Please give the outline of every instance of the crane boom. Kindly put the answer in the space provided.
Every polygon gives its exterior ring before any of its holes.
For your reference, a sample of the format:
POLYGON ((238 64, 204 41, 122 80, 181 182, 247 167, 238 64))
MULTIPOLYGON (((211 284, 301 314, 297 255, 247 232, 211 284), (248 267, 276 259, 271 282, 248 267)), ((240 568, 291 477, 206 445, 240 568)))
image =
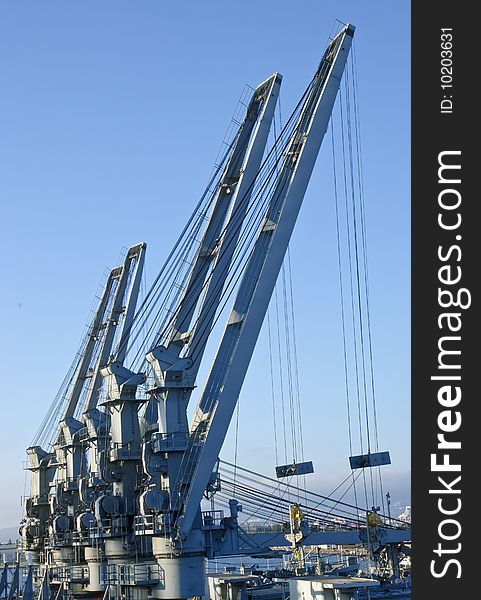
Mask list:
POLYGON ((227 268, 235 248, 235 239, 224 234, 227 229, 224 225, 227 215, 231 218, 234 213, 237 222, 242 221, 242 213, 249 201, 252 189, 252 185, 261 163, 279 91, 281 76, 276 73, 256 87, 247 109, 245 119, 238 131, 232 152, 218 186, 216 198, 212 213, 198 249, 185 291, 179 305, 174 323, 170 341, 166 347, 171 351, 177 346, 178 353, 183 346, 194 311, 199 298, 202 294, 208 271, 212 262, 222 260, 222 269, 217 268, 207 285, 199 316, 189 336, 191 343, 199 330, 203 332, 203 340, 195 340, 197 349, 204 346, 210 329, 208 321, 213 319, 211 307, 216 305, 215 297, 221 294, 222 288, 219 279, 227 268))
POLYGON ((188 447, 185 453, 178 485, 184 486, 184 511, 177 522, 182 536, 187 535, 191 528, 223 443, 250 361, 308 184, 331 114, 351 44, 354 27, 348 24, 329 45, 319 66, 300 114, 273 191, 263 225, 259 233, 238 290, 237 295, 194 417, 188 447))
POLYGON ((78 403, 88 375, 90 366, 99 337, 102 332, 105 315, 113 284, 118 275, 118 269, 114 268, 110 273, 108 278, 98 307, 89 329, 88 336, 84 351, 78 364, 74 377, 74 381, 63 416, 64 420, 73 416, 78 403))
MULTIPOLYGON (((85 403, 85 413, 96 406, 98 398, 98 394, 103 382, 101 370, 109 360, 113 349, 113 345, 120 318, 123 314, 122 328, 120 336, 128 332, 135 308, 138 296, 145 255, 146 243, 141 243, 129 248, 123 265, 119 267, 118 284, 107 323, 103 343, 99 353, 91 384, 88 391, 85 403)), ((127 346, 124 342, 120 348, 117 358, 117 362, 123 361, 127 346)))
MULTIPOLYGON (((246 116, 238 131, 229 159, 219 182, 213 208, 190 272, 186 288, 174 316, 172 333, 166 347, 159 344, 146 355, 153 368, 155 385, 151 391, 158 405, 158 431, 160 438, 175 440, 175 444, 171 445, 168 461, 169 467, 165 476, 173 481, 177 478, 178 464, 187 441, 189 428, 186 411, 202 356, 206 345, 238 239, 241 226, 248 207, 254 183, 260 167, 273 117, 282 77, 275 73, 254 90, 246 112, 246 116), (189 328, 197 303, 200 304, 197 317, 189 332, 189 328), (179 359, 183 344, 188 341, 189 345, 184 357, 179 359)), ((167 482, 158 480, 157 488, 165 487, 167 482)))

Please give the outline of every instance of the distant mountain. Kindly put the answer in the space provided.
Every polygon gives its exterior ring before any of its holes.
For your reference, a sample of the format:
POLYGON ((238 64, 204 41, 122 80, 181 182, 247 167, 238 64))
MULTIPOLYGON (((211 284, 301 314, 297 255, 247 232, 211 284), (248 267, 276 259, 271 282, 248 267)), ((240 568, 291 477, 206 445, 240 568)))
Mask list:
POLYGON ((9 541, 10 540, 14 541, 15 540, 19 538, 18 525, 17 527, 1 528, 0 531, 0 542, 4 543, 9 541))

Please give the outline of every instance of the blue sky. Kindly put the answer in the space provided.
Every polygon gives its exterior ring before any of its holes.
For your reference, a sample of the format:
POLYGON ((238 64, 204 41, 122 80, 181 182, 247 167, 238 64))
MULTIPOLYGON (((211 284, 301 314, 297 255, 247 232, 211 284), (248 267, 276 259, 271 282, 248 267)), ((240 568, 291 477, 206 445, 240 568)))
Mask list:
MULTIPOLYGON (((23 456, 78 347, 103 272, 117 263, 121 249, 140 241, 147 241, 147 281, 153 279, 204 188, 229 122, 245 84, 254 86, 276 70, 284 75, 281 97, 283 115, 286 119, 315 71, 335 19, 356 24, 356 48, 363 155, 374 358, 381 450, 390 449, 393 464, 385 469, 385 490, 390 489, 393 501, 409 502, 410 428, 410 372, 409 368, 410 290, 409 105, 410 21, 409 2, 304 2, 268 1, 167 3, 152 1, 50 2, 27 1, 0 3, 0 188, 3 258, 2 292, 0 296, 2 396, 0 527, 14 526, 19 514, 19 496, 24 493, 23 456)), ((328 492, 348 474, 348 446, 344 392, 334 212, 331 187, 332 169, 326 137, 291 244, 306 456, 316 464, 311 486, 328 492)), ((273 474, 272 421, 266 370, 266 331, 262 333, 240 398, 238 456, 240 465, 273 474)), ((233 458, 233 432, 226 441, 225 458, 233 458)))

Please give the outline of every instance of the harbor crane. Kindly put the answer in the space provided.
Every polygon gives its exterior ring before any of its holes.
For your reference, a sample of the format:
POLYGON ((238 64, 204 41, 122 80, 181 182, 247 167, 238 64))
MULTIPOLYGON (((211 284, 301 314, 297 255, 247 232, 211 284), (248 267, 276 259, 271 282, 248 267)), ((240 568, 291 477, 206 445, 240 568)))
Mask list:
MULTIPOLYGON (((111 271, 63 397, 62 411, 51 419, 53 435, 48 449, 33 443, 27 452, 32 485, 21 530, 23 548, 40 571, 40 596, 45 600, 54 590, 58 598, 182 599, 205 595, 205 559, 293 546, 286 535, 245 534, 238 525, 239 501, 230 499, 228 517, 201 510, 203 497, 212 497, 221 484, 217 468, 219 456, 332 112, 354 34, 354 26, 346 25, 329 43, 316 72, 292 118, 278 138, 284 140, 267 153, 266 148, 282 79, 276 72, 253 90, 245 115, 211 185, 209 213, 181 285, 169 307, 168 327, 156 335, 145 352, 144 368, 136 371, 126 360, 138 334, 137 323, 147 311, 146 305, 137 306, 146 246, 139 243, 128 250, 123 264, 111 271), (225 316, 225 299, 232 295, 233 302, 190 424, 187 414, 204 356, 217 320, 225 316), (260 221, 251 220, 256 209, 260 221), (239 274, 233 289, 233 272, 239 274)), ((409 530, 375 525, 364 530, 310 531, 302 526, 300 516, 294 544, 400 544, 411 539, 409 530)))

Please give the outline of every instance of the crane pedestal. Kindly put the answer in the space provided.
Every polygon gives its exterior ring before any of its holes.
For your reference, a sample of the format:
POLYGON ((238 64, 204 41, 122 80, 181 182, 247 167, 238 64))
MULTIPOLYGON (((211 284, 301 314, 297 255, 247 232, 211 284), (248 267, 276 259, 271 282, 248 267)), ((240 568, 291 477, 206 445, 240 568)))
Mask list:
POLYGON ((161 582, 152 589, 152 597, 164 600, 173 600, 205 595, 205 580, 206 562, 203 536, 201 531, 195 529, 183 543, 181 547, 173 542, 169 538, 153 537, 152 542, 152 550, 161 570, 161 582))

